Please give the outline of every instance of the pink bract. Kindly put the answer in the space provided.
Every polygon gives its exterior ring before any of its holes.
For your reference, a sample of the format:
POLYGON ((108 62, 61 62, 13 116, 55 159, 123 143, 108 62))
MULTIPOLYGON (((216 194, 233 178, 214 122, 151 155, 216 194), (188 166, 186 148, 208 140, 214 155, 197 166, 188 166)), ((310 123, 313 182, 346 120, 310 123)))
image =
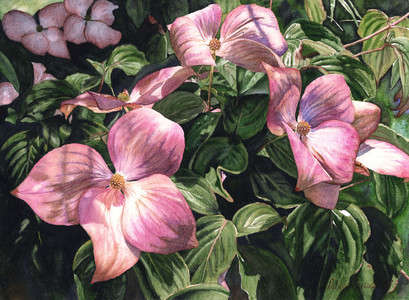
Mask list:
POLYGON ((301 90, 301 77, 298 69, 275 68, 263 63, 269 78, 271 96, 269 106, 267 123, 268 127, 273 134, 280 135, 287 133, 290 142, 298 172, 298 177, 296 190, 303 190, 307 199, 319 206, 331 209, 335 207, 338 199, 339 185, 351 181, 354 172, 355 160, 360 141, 358 133, 351 124, 354 120, 354 109, 350 96, 350 90, 342 76, 333 74, 321 76, 309 84, 300 100, 301 90), (298 117, 296 119, 296 111, 299 102, 299 109, 298 117), (326 193, 320 193, 324 189, 326 193))
MULTIPOLYGON (((60 109, 64 114, 67 119, 69 115, 76 106, 84 106, 98 113, 106 113, 120 110, 124 107, 134 108, 138 108, 142 106, 150 106, 162 99, 177 88, 190 77, 197 74, 191 69, 178 66, 163 69, 148 75, 139 81, 135 86, 128 98, 129 99, 121 100, 116 97, 108 95, 96 93, 88 91, 74 99, 62 101, 60 109)), ((126 95, 129 92, 125 91, 126 95)))
POLYGON ((66 44, 63 33, 59 28, 63 26, 61 25, 68 15, 68 13, 65 9, 63 3, 55 3, 47 6, 40 10, 39 15, 39 24, 37 24, 34 18, 30 15, 24 12, 16 10, 13 10, 4 15, 2 23, 6 35, 12 40, 22 43, 25 48, 37 55, 44 55, 48 53, 53 56, 65 58, 69 59, 70 57, 66 44))
POLYGON ((80 224, 90 236, 93 244, 96 267, 92 282, 108 280, 122 274, 136 263, 142 250, 163 254, 196 247, 198 243, 195 234, 196 226, 194 217, 182 194, 169 178, 179 168, 184 150, 184 135, 181 127, 151 109, 141 108, 127 113, 117 121, 111 129, 108 138, 108 149, 116 174, 112 173, 101 156, 91 147, 80 144, 69 144, 54 150, 45 155, 33 168, 26 179, 11 193, 26 202, 43 221, 57 225, 69 225, 80 224))
POLYGON ((0 84, 0 106, 5 105, 7 105, 13 102, 19 95, 19 94, 15 89, 13 85, 9 82, 3 82, 1 83, 0 84))
POLYGON ((221 27, 219 41, 215 38, 220 26, 222 17, 221 7, 216 3, 203 9, 176 19, 169 27, 171 43, 176 55, 181 62, 182 66, 188 67, 198 65, 215 65, 213 53, 249 70, 256 72, 266 72, 260 63, 263 61, 273 66, 283 66, 279 57, 287 50, 287 44, 279 29, 275 15, 271 10, 254 4, 239 6, 228 14, 221 27))
POLYGON ((102 49, 109 45, 114 45, 118 43, 122 37, 122 33, 109 27, 113 24, 114 20, 113 10, 117 9, 119 7, 106 0, 99 0, 95 2, 92 0, 65 0, 64 3, 66 9, 71 15, 65 20, 64 27, 64 36, 66 40, 78 44, 88 42, 95 44, 98 47, 102 49), (90 14, 88 16, 87 11, 91 8, 90 14))

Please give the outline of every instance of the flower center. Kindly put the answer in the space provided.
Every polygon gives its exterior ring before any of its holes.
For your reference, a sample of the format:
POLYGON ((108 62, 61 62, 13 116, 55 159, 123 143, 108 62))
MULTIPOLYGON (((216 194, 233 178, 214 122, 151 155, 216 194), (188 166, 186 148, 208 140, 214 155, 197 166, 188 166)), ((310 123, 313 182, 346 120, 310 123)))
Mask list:
POLYGON ((36 31, 38 32, 42 32, 43 31, 43 27, 41 25, 37 25, 36 27, 36 31))
POLYGON ((88 13, 84 18, 85 21, 87 22, 91 20, 91 17, 88 13))
POLYGON ((125 184, 125 180, 123 176, 120 174, 117 173, 113 175, 112 176, 110 180, 110 186, 115 189, 122 189, 125 184))
POLYGON ((221 46, 221 42, 218 39, 214 38, 209 42, 209 46, 210 50, 214 52, 215 51, 219 50, 221 46))
POLYGON ((309 122, 302 121, 300 122, 298 122, 296 128, 297 133, 298 133, 302 136, 306 136, 310 131, 311 126, 307 123, 309 122))
POLYGON ((124 92, 119 93, 117 97, 120 100, 124 102, 127 102, 130 98, 128 93, 124 91, 124 92))

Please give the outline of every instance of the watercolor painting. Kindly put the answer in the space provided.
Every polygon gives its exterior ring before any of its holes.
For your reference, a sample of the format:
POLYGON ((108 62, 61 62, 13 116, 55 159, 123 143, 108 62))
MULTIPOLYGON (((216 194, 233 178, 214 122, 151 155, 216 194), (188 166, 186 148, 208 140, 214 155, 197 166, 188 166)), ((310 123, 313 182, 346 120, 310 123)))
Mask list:
POLYGON ((74 0, 14 0, 0 3, 0 299, 22 300, 53 299, 81 300, 198 299, 313 299, 379 299, 396 300, 409 298, 409 2, 400 0, 74 0))

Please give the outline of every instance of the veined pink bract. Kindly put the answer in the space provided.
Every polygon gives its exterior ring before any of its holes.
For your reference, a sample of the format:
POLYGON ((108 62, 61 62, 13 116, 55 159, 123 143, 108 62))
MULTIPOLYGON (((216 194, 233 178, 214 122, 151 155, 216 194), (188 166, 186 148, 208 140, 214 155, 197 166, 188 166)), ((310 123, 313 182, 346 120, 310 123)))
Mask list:
POLYGON ((351 124, 354 120, 354 109, 350 96, 350 90, 342 76, 333 74, 321 76, 308 85, 300 101, 301 89, 301 77, 298 69, 276 68, 263 64, 269 77, 270 91, 271 95, 267 119, 267 126, 273 134, 280 135, 287 133, 290 142, 298 172, 297 190, 303 190, 307 199, 319 206, 330 209, 335 208, 338 198, 340 184, 346 183, 352 180, 355 163, 355 159, 359 145, 359 135, 351 124), (299 101, 299 113, 297 119, 295 115, 299 101))
POLYGON ((67 11, 72 14, 64 21, 64 35, 66 40, 78 44, 88 42, 95 44, 98 47, 102 49, 109 45, 114 45, 118 43, 122 37, 122 33, 109 27, 113 24, 115 18, 112 12, 119 7, 106 0, 97 0, 94 4, 94 0, 64 0, 64 4, 67 11), (90 9, 90 15, 86 12, 90 9))
POLYGON ((176 89, 190 77, 196 75, 192 68, 174 67, 166 68, 148 75, 139 81, 135 86, 130 95, 125 91, 121 93, 124 97, 121 99, 113 96, 91 92, 86 92, 80 95, 75 99, 63 101, 60 108, 66 118, 76 106, 84 106, 98 113, 106 113, 120 110, 124 107, 134 108, 138 108, 142 106, 149 106, 162 99, 176 89))
POLYGON ((222 17, 221 6, 214 4, 190 14, 178 18, 169 26, 171 42, 176 55, 181 62, 182 66, 189 67, 199 65, 215 65, 213 54, 224 58, 240 66, 255 72, 265 72, 261 64, 262 60, 273 66, 282 66, 280 57, 287 49, 287 44, 280 32, 276 18, 271 10, 254 4, 239 6, 229 13, 221 26, 220 39, 216 39, 216 35, 219 29, 222 17))
POLYGON ((69 225, 80 224, 89 234, 93 243, 96 268, 93 281, 101 281, 113 278, 123 273, 136 263, 142 251, 166 254, 195 247, 199 244, 195 236, 196 226, 194 217, 182 194, 169 178, 179 168, 184 150, 184 136, 182 128, 177 124, 165 118, 157 112, 147 108, 141 108, 127 113, 117 121, 111 129, 108 138, 108 149, 116 174, 112 173, 101 156, 91 147, 80 144, 69 144, 49 152, 35 165, 26 179, 11 193, 26 202, 43 221, 57 225, 69 225))

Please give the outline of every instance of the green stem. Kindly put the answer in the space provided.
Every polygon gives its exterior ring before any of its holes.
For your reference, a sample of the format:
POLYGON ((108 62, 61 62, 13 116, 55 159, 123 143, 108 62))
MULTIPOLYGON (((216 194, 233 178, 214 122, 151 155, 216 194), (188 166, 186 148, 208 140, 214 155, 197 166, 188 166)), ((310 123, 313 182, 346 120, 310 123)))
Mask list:
POLYGON ((342 190, 347 189, 353 187, 362 183, 369 182, 372 180, 370 179, 364 179, 364 180, 354 183, 351 184, 347 186, 345 186, 339 189, 342 190))
POLYGON ((283 135, 277 137, 271 140, 261 147, 257 152, 258 154, 261 151, 267 146, 272 143, 276 142, 276 141, 281 139, 287 136, 287 134, 283 134, 283 135))
MULTIPOLYGON (((210 71, 209 80, 208 97, 208 109, 210 112, 211 106, 211 96, 212 82, 214 70, 214 66, 211 66, 210 71)), ((212 55, 214 60, 215 60, 216 56, 214 51, 212 55)))

